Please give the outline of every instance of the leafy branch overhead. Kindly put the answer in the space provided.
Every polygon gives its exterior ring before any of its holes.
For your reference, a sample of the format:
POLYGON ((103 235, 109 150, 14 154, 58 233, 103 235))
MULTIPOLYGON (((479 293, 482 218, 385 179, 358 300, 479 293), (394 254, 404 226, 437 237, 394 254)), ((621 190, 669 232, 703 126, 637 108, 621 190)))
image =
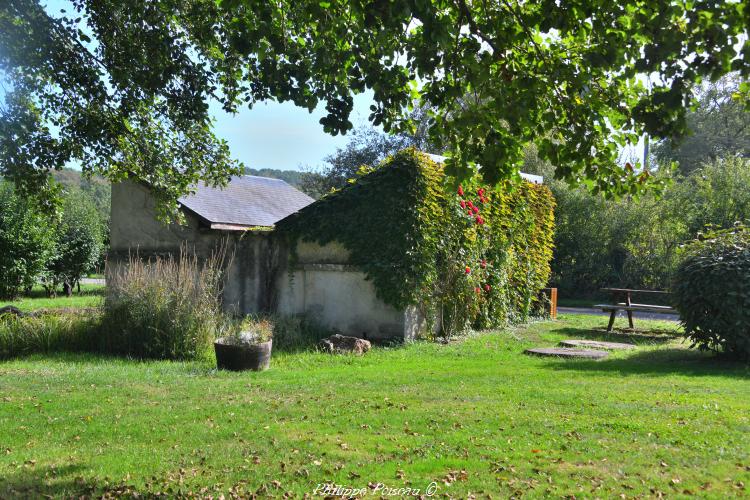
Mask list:
POLYGON ((750 74, 749 9, 745 2, 624 0, 620 2, 543 0, 539 2, 502 1, 352 0, 308 1, 196 0, 73 0, 75 11, 52 16, 35 0, 17 0, 0 5, 0 67, 10 81, 0 115, 0 172, 30 191, 45 187, 46 172, 73 159, 114 180, 128 176, 149 182, 165 202, 172 202, 199 178, 222 184, 235 169, 226 144, 212 134, 208 103, 214 98, 229 112, 267 100, 289 101, 311 110, 325 102, 324 131, 337 135, 351 129, 352 95, 370 89, 375 96, 369 120, 389 131, 404 131, 416 126, 407 114, 416 99, 431 109, 431 143, 452 152, 449 173, 466 179, 476 163, 489 183, 511 175, 521 163, 524 145, 536 142, 541 156, 557 166, 556 176, 574 182, 586 181, 593 190, 616 194, 635 192, 652 182, 648 175, 616 164, 619 149, 645 132, 658 138, 677 138, 686 131, 685 112, 695 83, 737 70, 745 80, 750 74), (650 75, 649 86, 638 75, 650 75))

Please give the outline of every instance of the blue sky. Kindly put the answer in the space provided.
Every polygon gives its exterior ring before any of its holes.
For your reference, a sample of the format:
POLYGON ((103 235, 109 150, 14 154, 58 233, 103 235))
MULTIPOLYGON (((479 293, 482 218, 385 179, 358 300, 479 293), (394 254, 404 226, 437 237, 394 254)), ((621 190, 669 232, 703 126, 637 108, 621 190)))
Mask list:
MULTIPOLYGON (((244 108, 238 114, 233 116, 226 113, 217 105, 211 107, 212 114, 216 120, 215 131, 217 136, 228 141, 232 156, 251 168, 271 168, 287 170, 300 170, 303 166, 316 167, 321 166, 324 158, 349 141, 347 136, 332 136, 324 132, 318 121, 326 113, 323 103, 311 114, 304 108, 299 108, 290 103, 265 102, 258 104, 251 110, 244 108)), ((355 126, 366 124, 372 97, 370 92, 355 97, 351 120, 355 126)))

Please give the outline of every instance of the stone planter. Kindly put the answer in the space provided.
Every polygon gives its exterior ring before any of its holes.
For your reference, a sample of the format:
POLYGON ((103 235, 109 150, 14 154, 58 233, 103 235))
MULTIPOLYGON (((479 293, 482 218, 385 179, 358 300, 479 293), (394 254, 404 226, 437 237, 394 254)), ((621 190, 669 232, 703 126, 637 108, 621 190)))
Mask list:
POLYGON ((217 364, 217 368, 235 371, 252 370, 257 371, 261 371, 269 368, 272 349, 272 341, 254 343, 240 342, 226 338, 220 338, 214 342, 217 364))

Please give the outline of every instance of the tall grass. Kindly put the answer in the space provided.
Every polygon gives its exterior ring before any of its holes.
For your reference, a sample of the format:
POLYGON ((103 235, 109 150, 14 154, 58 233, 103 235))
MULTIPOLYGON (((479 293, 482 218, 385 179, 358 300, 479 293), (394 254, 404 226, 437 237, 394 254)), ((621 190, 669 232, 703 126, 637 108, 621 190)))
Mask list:
POLYGON ((146 261, 131 255, 126 265, 122 265, 109 275, 103 306, 99 342, 99 349, 106 352, 142 358, 175 359, 203 359, 209 355, 214 338, 222 333, 227 326, 226 319, 221 309, 221 298, 223 277, 226 261, 226 247, 222 245, 210 258, 203 260, 183 246, 178 256, 170 255, 146 261))
POLYGON ((135 255, 109 273, 103 303, 98 309, 80 310, 63 314, 46 314, 18 318, 10 315, 0 316, 0 360, 35 353, 46 353, 62 351, 80 351, 122 355, 140 358, 183 360, 211 359, 213 341, 220 336, 235 334, 244 329, 267 331, 265 336, 273 336, 274 350, 292 352, 311 348, 331 333, 304 316, 285 317, 265 314, 233 317, 222 310, 222 288, 225 270, 229 262, 224 244, 209 259, 200 259, 184 245, 178 254, 144 260, 135 255))
POLYGON ((306 350, 313 348, 318 345, 321 339, 329 336, 332 332, 308 317, 304 315, 288 316, 275 315, 270 318, 273 324, 273 339, 275 351, 294 352, 306 350))
POLYGON ((88 351, 93 350, 96 343, 98 324, 98 316, 82 316, 71 314, 50 315, 21 317, 10 315, 3 315, 0 319, 0 359, 4 359, 37 353, 47 353, 65 351, 88 351))

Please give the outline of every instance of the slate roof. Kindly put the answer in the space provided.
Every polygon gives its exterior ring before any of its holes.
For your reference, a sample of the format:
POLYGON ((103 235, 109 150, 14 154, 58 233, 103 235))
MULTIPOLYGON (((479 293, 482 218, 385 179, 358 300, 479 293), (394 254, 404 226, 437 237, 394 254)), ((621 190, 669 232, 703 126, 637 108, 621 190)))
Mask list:
POLYGON ((215 188, 202 183, 197 186, 195 194, 189 195, 179 199, 180 204, 195 214, 213 229, 242 229, 252 226, 273 226, 276 222, 310 204, 315 200, 301 192, 282 180, 255 176, 234 176, 225 188, 215 188))

